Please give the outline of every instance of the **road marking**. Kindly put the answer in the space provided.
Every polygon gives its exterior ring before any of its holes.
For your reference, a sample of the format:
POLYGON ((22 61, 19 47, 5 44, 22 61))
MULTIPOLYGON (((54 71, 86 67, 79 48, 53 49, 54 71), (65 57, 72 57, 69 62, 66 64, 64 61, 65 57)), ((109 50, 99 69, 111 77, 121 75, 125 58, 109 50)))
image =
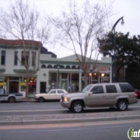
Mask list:
POLYGON ((67 109, 46 109, 48 110, 44 109, 46 110, 1 110, 0 112, 34 112, 38 111, 36 112, 49 111, 53 111, 51 112, 56 111, 63 111, 67 109))
MULTIPOLYGON (((45 109, 39 110, 41 109, 37 110, 2 110, 0 111, 1 113, 4 112, 36 112, 49 111, 51 112, 56 111, 65 111, 69 109, 45 109)), ((104 109, 108 109, 108 107, 103 107, 105 108, 87 108, 84 110, 97 110, 104 109)), ((130 106, 129 109, 134 108, 140 108, 140 106, 130 106)))

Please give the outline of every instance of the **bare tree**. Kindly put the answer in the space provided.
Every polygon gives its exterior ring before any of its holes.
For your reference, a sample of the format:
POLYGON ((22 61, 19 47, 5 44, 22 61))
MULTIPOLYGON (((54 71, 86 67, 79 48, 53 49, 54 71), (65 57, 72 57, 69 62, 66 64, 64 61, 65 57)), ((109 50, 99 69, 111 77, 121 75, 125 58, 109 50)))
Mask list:
POLYGON ((23 47, 24 51, 23 50, 24 63, 23 60, 20 58, 18 58, 18 59, 23 66, 25 67, 26 71, 26 76, 25 74, 26 80, 26 98, 28 95, 29 87, 28 83, 31 76, 36 73, 39 69, 40 59, 40 53, 42 45, 41 41, 45 42, 48 38, 48 27, 47 29, 48 24, 44 24, 42 27, 40 23, 39 22, 39 15, 37 11, 33 8, 30 7, 26 1, 22 0, 16 0, 15 3, 11 3, 9 8, 8 11, 3 11, 0 16, 0 27, 1 35, 3 38, 18 39, 21 43, 23 47), (36 58, 37 59, 37 63, 34 63, 31 68, 31 62, 29 59, 29 54, 32 54, 32 59, 36 58), (39 40, 39 42, 37 41, 34 40, 39 40))
POLYGON ((108 8, 103 5, 103 7, 100 3, 96 3, 92 4, 87 0, 79 6, 80 5, 75 3, 70 2, 68 7, 66 10, 68 11, 62 11, 62 16, 57 18, 54 18, 52 21, 58 31, 56 31, 57 36, 55 41, 60 44, 60 45, 73 51, 79 61, 80 65, 85 77, 85 83, 87 86, 88 80, 88 76, 90 68, 91 67, 89 62, 90 62, 92 57, 94 57, 95 61, 91 63, 94 63, 94 66, 92 67, 92 71, 95 66, 98 56, 98 52, 97 39, 103 32, 106 25, 106 20, 108 19, 110 8, 108 8), (79 51, 80 55, 77 55, 79 51))

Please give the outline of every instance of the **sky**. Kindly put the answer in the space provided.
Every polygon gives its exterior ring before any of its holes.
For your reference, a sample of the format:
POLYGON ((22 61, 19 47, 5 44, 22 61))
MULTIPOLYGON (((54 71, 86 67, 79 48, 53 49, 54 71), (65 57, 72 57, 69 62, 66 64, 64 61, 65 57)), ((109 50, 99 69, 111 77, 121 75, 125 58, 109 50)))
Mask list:
MULTIPOLYGON (((140 25, 140 0, 101 0, 108 6, 109 3, 113 1, 112 8, 112 10, 114 14, 111 18, 108 19, 108 29, 111 29, 114 24, 120 17, 124 16, 124 24, 122 27, 121 23, 118 23, 115 29, 118 33, 119 31, 125 33, 130 32, 130 35, 139 35, 140 33, 139 27, 140 25)), ((34 5, 41 14, 46 14, 51 15, 49 14, 55 15, 59 15, 61 10, 64 9, 66 9, 67 1, 68 0, 26 0, 30 3, 28 4, 34 4, 34 5)), ((67 56, 73 54, 73 52, 64 48, 56 47, 52 47, 45 45, 45 46, 49 51, 53 51, 58 57, 58 58, 67 56)), ((0 8, 1 8, 5 9, 8 5, 10 0, 0 0, 0 8)), ((81 0, 80 0, 78 1, 83 1, 81 0)), ((94 0, 92 1, 97 1, 95 0, 94 0)), ((11 0, 13 1, 15 0, 11 0)))

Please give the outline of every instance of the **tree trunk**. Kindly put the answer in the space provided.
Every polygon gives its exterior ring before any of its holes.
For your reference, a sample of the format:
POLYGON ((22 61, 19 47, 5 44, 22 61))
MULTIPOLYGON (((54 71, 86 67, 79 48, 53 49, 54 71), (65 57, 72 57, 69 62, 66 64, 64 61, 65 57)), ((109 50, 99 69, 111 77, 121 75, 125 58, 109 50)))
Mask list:
POLYGON ((119 82, 120 75, 120 71, 121 67, 118 67, 116 71, 116 82, 119 82))
POLYGON ((89 85, 88 84, 88 73, 86 71, 84 74, 84 78, 85 86, 89 85))
POLYGON ((28 98, 29 87, 29 83, 28 85, 29 81, 29 72, 27 67, 26 72, 26 98, 28 98))

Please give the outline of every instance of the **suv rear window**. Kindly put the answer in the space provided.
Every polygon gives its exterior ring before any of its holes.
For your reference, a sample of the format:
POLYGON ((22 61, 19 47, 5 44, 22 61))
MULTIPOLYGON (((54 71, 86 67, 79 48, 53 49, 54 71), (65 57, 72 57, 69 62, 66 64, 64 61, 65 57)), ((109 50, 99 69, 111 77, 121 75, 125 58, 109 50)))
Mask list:
POLYGON ((116 87, 115 85, 106 85, 106 89, 107 93, 116 93, 117 92, 116 87))
POLYGON ((122 92, 134 92, 134 88, 129 84, 119 84, 120 87, 122 92))

